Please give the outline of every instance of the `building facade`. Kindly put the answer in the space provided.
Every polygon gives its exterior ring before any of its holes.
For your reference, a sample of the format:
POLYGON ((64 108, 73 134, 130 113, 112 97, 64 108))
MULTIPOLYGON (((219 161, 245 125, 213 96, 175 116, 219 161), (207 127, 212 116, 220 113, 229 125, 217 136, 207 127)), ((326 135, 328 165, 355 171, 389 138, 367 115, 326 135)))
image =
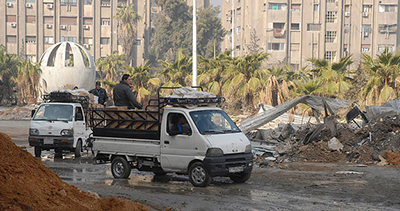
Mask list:
MULTIPOLYGON (((133 3, 136 13, 142 18, 137 23, 135 41, 133 66, 137 66, 141 64, 149 58, 148 51, 152 28, 152 21, 160 9, 152 0, 0 0, 0 45, 4 45, 11 54, 23 55, 35 62, 39 61, 44 51, 54 44, 63 41, 68 41, 80 43, 85 47, 96 60, 111 54, 114 50, 123 53, 123 49, 118 40, 118 22, 113 18, 117 12, 117 9, 124 5, 133 3)), ((209 6, 210 0, 197 0, 199 7, 209 6)))
POLYGON ((245 55, 249 53, 249 45, 259 39, 257 43, 262 51, 272 54, 267 62, 271 65, 282 63, 289 64, 297 69, 311 65, 306 59, 312 58, 329 60, 335 62, 346 55, 353 54, 354 65, 358 65, 362 53, 375 57, 387 48, 391 51, 396 51, 400 43, 399 31, 397 24, 400 18, 398 8, 400 0, 256 0, 224 0, 222 7, 222 20, 223 26, 228 32, 222 44, 222 50, 229 50, 233 48, 235 56, 245 55))

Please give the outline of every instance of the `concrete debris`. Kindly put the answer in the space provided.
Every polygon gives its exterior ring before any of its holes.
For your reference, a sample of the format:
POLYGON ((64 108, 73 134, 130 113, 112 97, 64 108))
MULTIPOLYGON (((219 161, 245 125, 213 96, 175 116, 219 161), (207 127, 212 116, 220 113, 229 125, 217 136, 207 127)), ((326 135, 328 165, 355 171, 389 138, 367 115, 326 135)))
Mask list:
POLYGON ((343 150, 343 146, 344 147, 336 137, 333 137, 330 141, 329 139, 328 146, 332 151, 339 151, 343 150))
POLYGON ((364 174, 364 172, 350 171, 337 171, 339 172, 335 172, 335 174, 340 174, 338 175, 342 174, 347 175, 351 174, 356 175, 360 175, 364 174))
POLYGON ((384 115, 400 115, 399 102, 398 98, 393 100, 387 101, 384 105, 380 106, 367 106, 366 109, 366 114, 368 119, 377 118, 379 118, 383 116, 384 115))

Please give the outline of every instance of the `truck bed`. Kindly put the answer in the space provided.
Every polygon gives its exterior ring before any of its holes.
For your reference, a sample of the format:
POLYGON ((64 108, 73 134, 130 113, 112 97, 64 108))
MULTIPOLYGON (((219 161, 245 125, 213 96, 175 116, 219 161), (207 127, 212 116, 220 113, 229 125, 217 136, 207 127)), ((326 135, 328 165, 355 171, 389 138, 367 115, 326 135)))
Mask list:
POLYGON ((95 149, 96 153, 117 155, 118 154, 132 156, 156 157, 160 155, 160 140, 138 139, 115 138, 103 137, 94 137, 95 139, 93 147, 95 149))

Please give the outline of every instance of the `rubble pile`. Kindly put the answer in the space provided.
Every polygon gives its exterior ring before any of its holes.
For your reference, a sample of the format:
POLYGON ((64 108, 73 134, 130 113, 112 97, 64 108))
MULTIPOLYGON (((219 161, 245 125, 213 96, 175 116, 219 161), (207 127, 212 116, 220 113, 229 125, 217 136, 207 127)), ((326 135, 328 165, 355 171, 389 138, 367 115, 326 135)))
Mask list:
POLYGON ((331 162, 347 162, 361 164, 369 164, 386 162, 391 165, 400 166, 400 115, 388 115, 383 117, 373 120, 359 128, 353 124, 343 123, 336 123, 336 134, 332 134, 331 130, 323 123, 304 125, 300 128, 289 124, 283 125, 276 129, 260 130, 252 134, 248 135, 252 142, 257 156, 261 156, 266 160, 279 162, 300 161, 331 162))
POLYGON ((31 106, 17 107, 6 109, 0 109, 0 120, 29 120, 31 115, 31 110, 35 109, 35 105, 29 105, 31 106))
POLYGON ((0 168, 0 210, 93 210, 147 210, 146 207, 138 203, 116 198, 110 198, 102 199, 94 195, 82 191, 77 188, 62 181, 59 176, 43 165, 41 161, 35 158, 28 152, 21 149, 14 144, 9 136, 0 132, 0 168))

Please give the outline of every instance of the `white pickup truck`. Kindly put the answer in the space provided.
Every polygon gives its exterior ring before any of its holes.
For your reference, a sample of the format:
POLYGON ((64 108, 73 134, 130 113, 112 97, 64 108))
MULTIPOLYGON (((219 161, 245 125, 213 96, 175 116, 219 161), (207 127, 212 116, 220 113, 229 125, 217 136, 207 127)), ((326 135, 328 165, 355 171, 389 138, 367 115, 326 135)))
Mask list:
POLYGON ((220 98, 175 99, 161 97, 158 93, 158 99, 154 99, 156 109, 150 110, 152 103, 145 110, 122 110, 96 109, 92 110, 91 118, 93 129, 93 147, 96 155, 95 162, 100 163, 111 162, 111 171, 114 178, 129 178, 132 167, 142 171, 151 171, 157 175, 163 175, 167 173, 188 174, 190 182, 195 186, 202 187, 208 186, 214 176, 229 177, 235 182, 240 183, 247 181, 250 177, 253 165, 253 158, 251 145, 247 138, 225 112, 219 108, 211 105, 222 99, 220 98))
POLYGON ((47 150, 54 149, 56 154, 61 154, 63 150, 74 152, 75 157, 80 157, 83 147, 87 147, 89 136, 92 132, 86 123, 85 110, 82 105, 87 105, 88 101, 88 98, 80 96, 74 96, 69 93, 59 92, 53 92, 45 97, 47 102, 41 104, 38 109, 35 110, 32 116, 29 132, 29 142, 30 146, 34 146, 35 157, 40 157, 42 150, 47 150))

